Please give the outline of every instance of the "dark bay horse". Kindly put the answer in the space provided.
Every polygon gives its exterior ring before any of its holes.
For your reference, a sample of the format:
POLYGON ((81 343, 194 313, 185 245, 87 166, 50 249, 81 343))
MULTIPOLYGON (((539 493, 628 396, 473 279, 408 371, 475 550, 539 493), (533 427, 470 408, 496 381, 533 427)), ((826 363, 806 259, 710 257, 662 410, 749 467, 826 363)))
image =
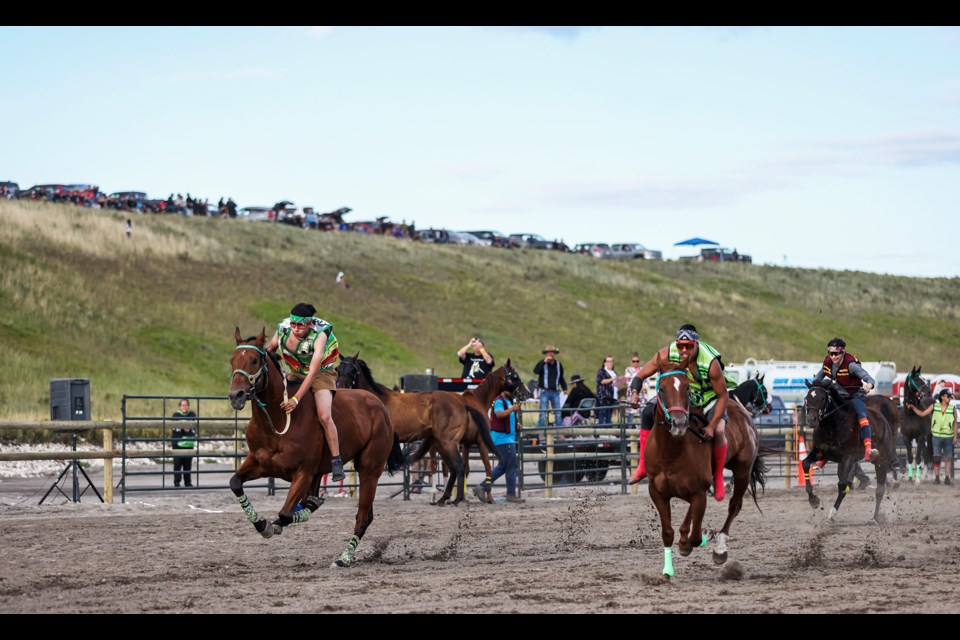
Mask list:
MULTIPOLYGON (((464 391, 460 396, 461 400, 481 411, 484 416, 488 415, 496 398, 500 395, 507 380, 511 381, 515 389, 512 395, 513 402, 522 402, 532 396, 508 358, 505 364, 487 375, 477 387, 464 391)), ((485 476, 489 481, 492 471, 489 455, 493 448, 492 438, 488 444, 476 427, 471 427, 465 434, 462 442, 461 451, 465 466, 465 478, 469 473, 469 451, 472 446, 477 446, 485 472, 485 476)), ((492 505, 492 484, 488 481, 485 485, 485 501, 492 505)), ((517 414, 518 420, 521 414, 517 414)))
POLYGON ((773 410, 769 400, 769 394, 764 386, 764 375, 758 375, 743 382, 730 392, 730 395, 736 398, 744 408, 746 408, 754 416, 761 414, 768 414, 773 410))
MULTIPOLYGON (((691 414, 689 381, 686 374, 687 358, 683 354, 680 364, 661 360, 658 353, 658 375, 656 389, 655 423, 647 442, 644 457, 649 483, 649 494, 659 514, 664 550, 664 565, 661 578, 666 582, 674 575, 672 548, 675 535, 671 520, 671 499, 678 498, 690 504, 680 526, 679 552, 683 556, 689 555, 694 547, 704 547, 712 537, 701 529, 707 502, 707 492, 714 480, 712 444, 704 440, 702 427, 691 424, 691 417, 703 419, 701 413, 691 414)), ((727 408, 728 421, 725 430, 728 446, 725 467, 733 472, 733 492, 729 502, 727 517, 721 530, 715 533, 716 547, 712 555, 715 564, 723 564, 728 558, 727 542, 732 522, 742 509, 743 497, 748 488, 757 507, 757 486, 765 487, 767 469, 763 456, 774 452, 761 446, 758 433, 749 413, 736 403, 728 403, 727 408)))
MULTIPOLYGON (((846 494, 851 489, 857 463, 863 460, 865 450, 859 434, 859 428, 856 412, 841 394, 839 385, 827 378, 817 382, 805 381, 808 389, 803 402, 803 408, 808 428, 813 428, 812 445, 802 463, 804 473, 809 474, 810 465, 819 460, 838 462, 838 495, 828 514, 829 523, 835 522, 838 510, 846 494)), ((880 453, 874 465, 877 481, 873 522, 881 523, 880 506, 886 487, 886 476, 891 470, 896 480, 896 458, 895 447, 899 423, 899 412, 893 402, 884 396, 870 395, 865 398, 867 414, 871 427, 872 448, 880 453)), ((820 500, 813 492, 813 483, 807 482, 805 486, 809 504, 814 508, 820 507, 820 500)))
POLYGON ((901 433, 907 453, 907 478, 919 483, 921 479, 921 472, 924 468, 929 472, 933 459, 933 450, 931 430, 932 422, 931 416, 919 416, 909 407, 914 406, 921 410, 925 409, 935 402, 929 383, 921 374, 921 367, 914 367, 906 377, 904 385, 904 402, 901 411, 901 433), (916 442, 916 468, 914 464, 913 446, 916 442))
POLYGON ((486 415, 461 401, 459 394, 449 391, 429 391, 405 393, 393 390, 375 380, 367 364, 356 355, 352 357, 341 355, 341 361, 338 367, 338 387, 346 389, 363 389, 373 393, 383 402, 390 416, 397 434, 401 442, 418 441, 418 445, 407 454, 409 465, 417 462, 433 449, 438 453, 449 471, 447 489, 436 504, 441 506, 448 503, 454 486, 458 493, 451 504, 457 507, 464 498, 463 481, 465 477, 465 466, 459 448, 468 430, 473 427, 492 444, 486 415))
MULTIPOLYGON (((288 415, 280 407, 287 390, 285 380, 277 362, 265 350, 264 328, 256 337, 243 339, 237 327, 235 337, 237 346, 230 360, 232 371, 228 396, 234 409, 242 410, 249 399, 254 403, 246 432, 248 454, 229 483, 247 518, 265 539, 281 533, 284 526, 305 521, 324 503, 319 491, 322 476, 331 471, 330 453, 317 415, 313 393, 305 393, 297 408, 288 415), (259 516, 243 490, 243 483, 263 477, 280 478, 290 482, 287 497, 275 521, 271 524, 259 516)), ((373 504, 379 480, 385 468, 390 475, 403 468, 405 462, 388 413, 379 399, 369 392, 343 390, 335 394, 332 411, 338 430, 341 456, 344 462, 352 461, 359 478, 359 500, 353 535, 346 548, 334 564, 343 567, 350 566, 354 560, 356 548, 374 518, 373 504)))

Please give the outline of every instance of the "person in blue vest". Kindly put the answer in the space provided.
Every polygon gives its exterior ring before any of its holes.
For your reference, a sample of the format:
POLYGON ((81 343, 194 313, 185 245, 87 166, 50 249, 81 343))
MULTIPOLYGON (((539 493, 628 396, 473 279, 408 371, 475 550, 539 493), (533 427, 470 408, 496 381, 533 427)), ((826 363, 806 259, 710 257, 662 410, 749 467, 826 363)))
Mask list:
POLYGON ((933 449, 934 484, 940 484, 940 471, 941 460, 944 464, 944 484, 948 485, 952 484, 951 478, 953 470, 954 447, 958 444, 957 419, 956 407, 951 402, 953 395, 951 388, 945 387, 937 395, 939 402, 931 405, 922 411, 913 405, 908 405, 919 416, 924 417, 932 414, 931 430, 933 449))
MULTIPOLYGON (((814 376, 813 383, 817 383, 826 378, 832 379, 840 386, 841 394, 855 411, 859 426, 859 434, 865 449, 864 462, 877 462, 880 452, 872 449, 872 433, 863 396, 875 387, 876 383, 870 374, 864 369, 856 356, 846 351, 846 341, 836 336, 828 342, 827 353, 820 371, 814 376)), ((819 467, 824 466, 826 460, 818 460, 815 464, 819 467)))
MULTIPOLYGON (((736 383, 731 376, 725 373, 720 354, 710 345, 701 341, 695 326, 691 324, 683 324, 677 332, 675 342, 662 347, 651 359, 640 368, 631 384, 636 384, 637 389, 642 388, 643 381, 658 371, 657 357, 662 361, 681 362, 681 357, 686 355, 687 371, 692 403, 702 411, 708 421, 704 432, 705 439, 713 439, 714 473, 714 498, 721 502, 725 496, 723 473, 728 446, 725 436, 729 390, 736 388, 736 383)), ((656 402, 648 402, 641 413, 640 448, 639 463, 628 484, 636 484, 646 477, 644 458, 646 442, 653 425, 656 402)), ((632 406, 637 407, 638 403, 635 398, 632 406)))
POLYGON ((517 493, 518 463, 516 445, 519 426, 516 413, 521 407, 513 402, 512 398, 517 385, 508 377, 504 382, 503 389, 494 401, 491 411, 490 430, 498 461, 496 467, 492 470, 490 478, 473 487, 474 493, 482 502, 486 503, 486 493, 495 480, 505 474, 507 489, 506 501, 513 503, 525 502, 517 493))
POLYGON ((267 352, 279 353, 281 366, 289 382, 299 383, 299 387, 293 396, 281 404, 281 408, 288 413, 296 410, 300 403, 299 396, 313 392, 318 417, 331 455, 331 476, 334 483, 344 479, 343 463, 340 454, 337 428, 332 413, 333 398, 336 391, 337 367, 340 361, 338 342, 330 323, 315 316, 317 310, 312 304, 301 302, 294 306, 289 316, 279 323, 276 333, 266 347, 267 352))

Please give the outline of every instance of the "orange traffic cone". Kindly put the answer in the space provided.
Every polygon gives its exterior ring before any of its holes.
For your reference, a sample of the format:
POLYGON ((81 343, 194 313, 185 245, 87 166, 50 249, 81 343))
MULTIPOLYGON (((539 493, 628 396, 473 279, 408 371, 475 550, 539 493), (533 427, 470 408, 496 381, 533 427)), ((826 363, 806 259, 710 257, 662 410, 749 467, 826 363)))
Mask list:
MULTIPOLYGON (((798 469, 797 474, 798 486, 802 487, 806 485, 807 479, 804 473, 802 461, 807 457, 807 453, 803 435, 799 433, 797 450, 798 454, 798 469)), ((809 477, 811 482, 814 472, 814 466, 811 464, 809 472, 809 477)))

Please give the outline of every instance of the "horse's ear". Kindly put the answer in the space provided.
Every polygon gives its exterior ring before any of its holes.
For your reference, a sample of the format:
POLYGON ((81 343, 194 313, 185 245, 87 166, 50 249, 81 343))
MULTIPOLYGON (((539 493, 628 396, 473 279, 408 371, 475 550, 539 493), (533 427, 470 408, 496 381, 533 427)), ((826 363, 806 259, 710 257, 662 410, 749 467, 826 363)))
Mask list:
POLYGON ((238 344, 239 345, 242 341, 242 337, 238 325, 235 330, 235 336, 236 344, 238 344))
POLYGON ((359 359, 359 349, 353 357, 353 361, 354 359, 355 361, 359 359))
POLYGON ((258 335, 257 339, 257 343, 261 348, 265 343, 265 326, 262 326, 261 330, 258 335))
POLYGON ((511 358, 508 358, 506 362, 505 367, 508 371, 509 370, 513 368, 511 362, 511 358))
POLYGON ((812 385, 810 380, 804 380, 805 384, 809 389, 812 385))

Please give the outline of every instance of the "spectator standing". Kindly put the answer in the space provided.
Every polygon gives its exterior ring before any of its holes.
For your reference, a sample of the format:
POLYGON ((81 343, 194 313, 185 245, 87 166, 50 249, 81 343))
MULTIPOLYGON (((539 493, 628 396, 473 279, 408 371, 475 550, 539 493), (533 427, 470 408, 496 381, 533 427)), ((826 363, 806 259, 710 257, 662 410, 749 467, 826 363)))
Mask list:
POLYGON ((578 409, 583 399, 595 399, 596 397, 593 391, 587 387, 582 377, 579 373, 575 373, 571 378, 570 382, 572 386, 563 405, 562 410, 564 417, 562 421, 562 426, 573 426, 581 420, 588 419, 591 415, 590 409, 578 409))
POLYGON ((463 366, 461 378, 469 378, 476 379, 485 377, 492 370, 495 365, 494 357, 486 351, 482 337, 478 334, 470 338, 469 342, 458 350, 457 354, 459 361, 463 366))
POLYGON ((517 480, 518 464, 516 450, 517 435, 519 427, 516 414, 520 409, 520 404, 513 404, 512 397, 515 389, 515 384, 508 377, 500 394, 494 401, 491 411, 490 429, 493 442, 496 448, 497 464, 491 473, 489 480, 485 480, 474 487, 474 493, 482 502, 486 502, 486 494, 495 480, 504 475, 506 476, 507 493, 506 498, 507 502, 521 503, 525 502, 517 493, 517 480))
POLYGON ((344 272, 342 270, 337 273, 336 279, 336 284, 344 288, 349 289, 350 287, 346 280, 344 272))
POLYGON ((126 220, 125 231, 127 238, 131 238, 132 236, 132 222, 129 218, 126 220))
POLYGON ((908 406, 919 416, 924 417, 932 414, 931 431, 933 446, 934 485, 940 484, 940 472, 941 460, 944 465, 944 484, 948 485, 952 484, 954 449, 958 442, 956 407, 951 404, 953 394, 951 388, 945 387, 938 392, 939 403, 934 403, 922 411, 912 404, 908 406))
MULTIPOLYGON (((638 352, 633 352, 629 366, 624 369, 624 380, 627 391, 631 388, 632 381, 636 376, 640 369, 641 364, 638 352)), ((632 406, 625 409, 626 421, 629 424, 633 424, 639 414, 639 409, 634 409, 632 406)))
POLYGON ((179 403, 179 409, 171 416, 173 420, 187 421, 172 429, 172 443, 174 450, 173 466, 174 472, 174 486, 179 487, 182 480, 185 487, 192 487, 192 480, 190 475, 197 435, 197 414, 191 410, 189 400, 181 399, 179 403))
POLYGON ((597 404, 596 415, 600 424, 609 424, 611 421, 612 409, 617 403, 619 388, 622 384, 623 378, 617 376, 614 366, 614 359, 612 355, 607 355, 604 360, 596 375, 597 389, 597 404))
POLYGON ((554 426, 561 425, 561 411, 560 390, 566 392, 567 386, 564 376, 563 365, 556 359, 559 349, 551 344, 547 344, 542 351, 544 358, 537 362, 533 369, 534 374, 538 376, 537 383, 539 391, 539 412, 538 427, 545 427, 547 420, 547 414, 552 407, 554 414, 554 426))

